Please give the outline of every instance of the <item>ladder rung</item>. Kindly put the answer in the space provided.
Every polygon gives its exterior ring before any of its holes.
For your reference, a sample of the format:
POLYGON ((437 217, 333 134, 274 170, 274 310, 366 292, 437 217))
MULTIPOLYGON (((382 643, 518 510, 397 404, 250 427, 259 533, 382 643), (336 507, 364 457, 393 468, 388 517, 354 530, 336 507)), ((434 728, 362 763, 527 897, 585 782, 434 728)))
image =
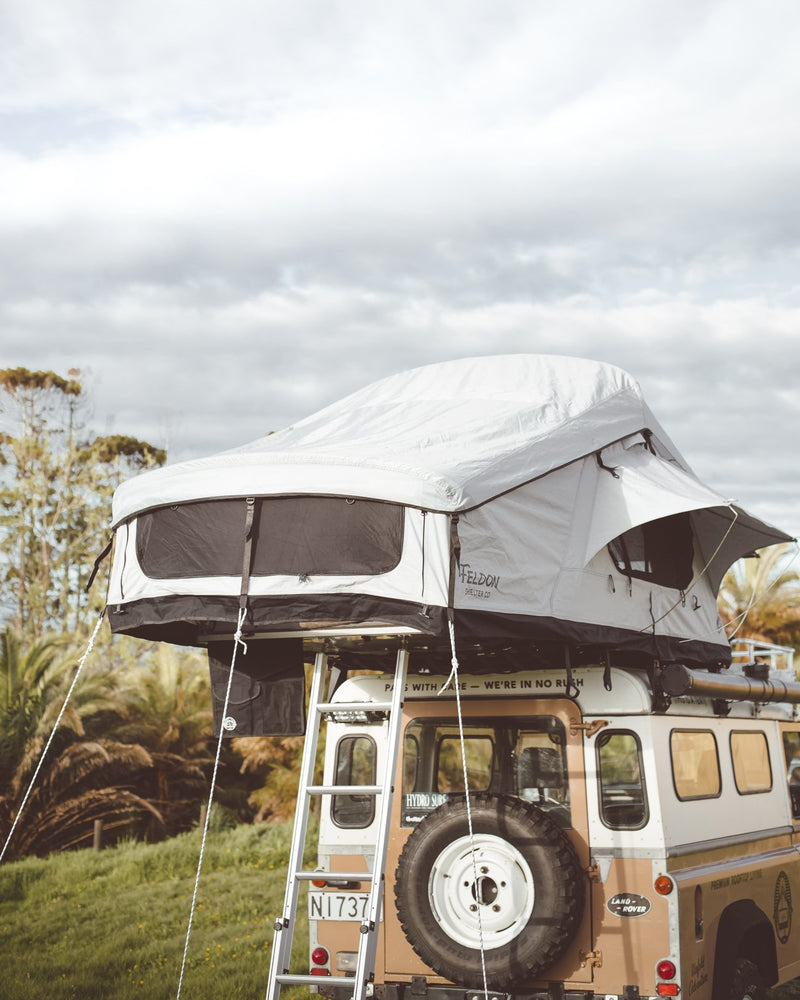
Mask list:
POLYGON ((383 786, 379 785, 336 785, 332 786, 314 785, 310 785, 305 789, 308 794, 324 795, 328 794, 333 795, 377 795, 384 792, 383 786))
POLYGON ((325 703, 318 703, 317 710, 320 713, 353 712, 373 713, 380 712, 387 712, 391 710, 391 702, 329 702, 325 703))
POLYGON ((333 889, 334 887, 333 883, 344 882, 371 882, 373 878, 372 872, 350 872, 302 871, 298 871, 294 873, 296 878, 304 881, 323 880, 329 883, 333 889))
POLYGON ((319 976, 296 974, 282 974, 275 977, 276 981, 281 984, 290 984, 314 986, 318 986, 323 984, 344 985, 349 985, 353 990, 355 987, 355 977, 327 976, 319 976))

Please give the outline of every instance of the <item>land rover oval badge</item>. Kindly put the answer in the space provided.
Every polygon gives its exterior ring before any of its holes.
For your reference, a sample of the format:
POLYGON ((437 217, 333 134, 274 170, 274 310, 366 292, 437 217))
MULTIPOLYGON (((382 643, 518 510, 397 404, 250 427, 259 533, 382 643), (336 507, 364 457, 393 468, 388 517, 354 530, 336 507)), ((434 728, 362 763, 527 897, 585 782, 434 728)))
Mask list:
POLYGON ((626 893, 622 892, 615 895, 608 900, 606 905, 609 911, 616 915, 624 917, 637 917, 647 914, 651 908, 651 904, 650 900, 643 896, 633 893, 626 893))

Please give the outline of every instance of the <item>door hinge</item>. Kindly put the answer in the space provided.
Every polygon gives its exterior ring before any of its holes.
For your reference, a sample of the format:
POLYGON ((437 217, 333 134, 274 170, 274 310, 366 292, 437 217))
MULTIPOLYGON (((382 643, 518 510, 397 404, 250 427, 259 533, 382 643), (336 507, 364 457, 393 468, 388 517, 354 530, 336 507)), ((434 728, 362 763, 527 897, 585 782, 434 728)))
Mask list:
POLYGON ((583 869, 590 882, 597 883, 601 883, 603 880, 599 865, 594 863, 583 869))
POLYGON ((579 952, 580 965, 583 967, 589 966, 598 968, 602 967, 602 952, 598 950, 586 952, 582 951, 579 952))
POLYGON ((583 732, 587 738, 591 737, 597 733, 600 729, 609 725, 609 720, 599 719, 588 723, 579 723, 574 721, 570 722, 570 735, 575 736, 579 732, 583 732))

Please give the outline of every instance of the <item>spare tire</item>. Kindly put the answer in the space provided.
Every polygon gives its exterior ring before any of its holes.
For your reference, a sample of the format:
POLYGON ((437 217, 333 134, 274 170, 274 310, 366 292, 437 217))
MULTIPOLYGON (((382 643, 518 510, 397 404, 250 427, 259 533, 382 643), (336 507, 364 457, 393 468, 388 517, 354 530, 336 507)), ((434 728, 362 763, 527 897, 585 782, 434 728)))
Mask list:
POLYGON ((446 802, 423 819, 411 834, 400 857, 395 875, 395 895, 399 917, 406 937, 420 958, 434 971, 455 984, 472 989, 483 989, 481 942, 489 989, 504 989, 537 977, 563 953, 576 931, 584 910, 585 878, 575 850, 563 832, 543 810, 516 798, 481 793, 470 796, 473 833, 474 861, 469 832, 465 798, 446 802))

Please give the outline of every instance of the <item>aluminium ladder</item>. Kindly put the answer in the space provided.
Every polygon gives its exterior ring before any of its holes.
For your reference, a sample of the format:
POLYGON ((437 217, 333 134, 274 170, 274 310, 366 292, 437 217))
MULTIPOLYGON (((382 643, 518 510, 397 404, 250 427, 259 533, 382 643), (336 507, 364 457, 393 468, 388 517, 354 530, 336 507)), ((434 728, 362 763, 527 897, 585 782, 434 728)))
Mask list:
POLYGON ((266 1000, 278 1000, 283 985, 336 986, 352 990, 353 1000, 365 1000, 368 984, 372 981, 380 924, 386 857, 395 771, 398 755, 403 699, 409 653, 404 649, 398 649, 391 702, 325 702, 322 697, 327 669, 327 655, 321 652, 316 656, 308 709, 308 720, 301 769, 296 813, 289 858, 286 890, 282 916, 276 921, 266 1000), (300 884, 320 877, 320 872, 303 870, 303 856, 312 796, 329 796, 334 794, 379 796, 379 803, 373 872, 335 873, 337 879, 371 883, 366 913, 361 924, 355 976, 315 976, 289 973, 290 957, 298 907, 300 884), (313 785, 313 777, 320 729, 323 716, 333 712, 362 711, 368 708, 370 712, 388 712, 388 730, 383 783, 376 785, 313 785))

